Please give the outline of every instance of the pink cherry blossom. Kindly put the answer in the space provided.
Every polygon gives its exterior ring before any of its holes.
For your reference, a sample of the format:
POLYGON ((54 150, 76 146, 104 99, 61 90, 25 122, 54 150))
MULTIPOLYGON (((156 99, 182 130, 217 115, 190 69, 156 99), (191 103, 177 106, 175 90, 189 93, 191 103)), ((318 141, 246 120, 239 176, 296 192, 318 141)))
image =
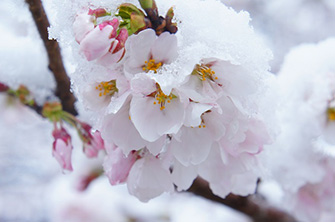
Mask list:
POLYGON ((194 101, 205 103, 212 103, 221 97, 222 93, 229 96, 232 97, 240 96, 239 97, 248 95, 256 92, 257 87, 256 80, 248 70, 242 66, 233 64, 229 61, 222 60, 214 58, 209 58, 205 59, 202 59, 199 63, 195 65, 194 69, 185 84, 181 87, 181 91, 194 101))
POLYGON ((96 26, 92 29, 86 28, 85 23, 86 25, 87 15, 82 15, 77 18, 74 28, 75 34, 77 36, 80 46, 80 50, 85 56, 88 61, 97 60, 97 63, 107 67, 111 67, 120 60, 123 56, 125 52, 124 46, 126 41, 128 37, 127 29, 120 29, 117 35, 117 30, 119 25, 119 21, 115 18, 110 21, 105 21, 100 24, 96 26))
POLYGON ((84 106, 92 111, 102 113, 102 114, 115 113, 120 109, 130 94, 130 86, 128 81, 122 74, 115 70, 111 69, 102 75, 96 76, 91 80, 93 81, 86 85, 82 85, 79 90, 82 94, 84 106))
POLYGON ((134 93, 130 106, 130 114, 132 122, 142 137, 149 142, 153 142, 165 134, 177 133, 182 125, 185 115, 185 105, 178 96, 177 91, 172 91, 169 95, 165 95, 159 86, 154 80, 144 74, 145 75, 138 75, 139 78, 134 78, 131 83, 132 91, 138 92, 142 91, 142 93, 134 93), (146 85, 146 88, 141 86, 146 85))
POLYGON ((152 71, 157 72, 160 66, 173 62, 177 57, 177 39, 175 35, 167 32, 162 33, 160 36, 156 36, 156 32, 152 29, 147 29, 142 31, 138 34, 131 37, 129 49, 129 54, 130 56, 126 63, 125 67, 126 71, 133 74, 138 73, 145 71, 152 71), (148 67, 148 63, 152 64, 151 65, 148 70, 144 67, 148 67))

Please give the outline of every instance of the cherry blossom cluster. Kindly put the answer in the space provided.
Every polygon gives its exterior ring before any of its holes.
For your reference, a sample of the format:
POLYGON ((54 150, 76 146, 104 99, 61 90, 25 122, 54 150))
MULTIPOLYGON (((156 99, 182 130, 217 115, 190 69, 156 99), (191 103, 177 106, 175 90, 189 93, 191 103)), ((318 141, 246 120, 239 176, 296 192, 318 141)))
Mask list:
MULTIPOLYGON (((155 1, 143 0, 139 2, 142 9, 134 4, 128 3, 121 4, 114 14, 102 7, 92 8, 78 14, 73 24, 73 33, 78 46, 79 54, 88 62, 75 73, 74 84, 77 89, 78 97, 85 107, 93 113, 95 124, 105 142, 106 157, 104 163, 104 170, 112 185, 126 182, 131 194, 143 201, 147 201, 165 192, 172 192, 175 185, 179 191, 188 189, 197 175, 208 181, 213 192, 223 198, 230 193, 246 195, 254 192, 260 172, 258 155, 263 149, 263 145, 270 143, 271 137, 260 108, 266 80, 268 77, 267 66, 256 66, 249 57, 253 50, 239 51, 239 44, 234 48, 234 43, 218 28, 213 29, 214 25, 191 23, 184 18, 178 8, 187 7, 187 2, 181 3, 175 2, 175 8, 169 8, 165 16, 160 16, 155 1), (200 31, 199 39, 204 38, 205 42, 199 42, 187 32, 191 30, 200 31), (223 36, 218 41, 217 36, 223 36)), ((199 1, 205 7, 214 8, 218 7, 238 22, 245 15, 237 13, 216 1, 209 1, 210 7, 199 1)), ((213 17, 228 32, 236 32, 235 28, 229 25, 232 21, 218 19, 213 17)), ((252 30, 246 21, 240 27, 254 39, 252 30)))

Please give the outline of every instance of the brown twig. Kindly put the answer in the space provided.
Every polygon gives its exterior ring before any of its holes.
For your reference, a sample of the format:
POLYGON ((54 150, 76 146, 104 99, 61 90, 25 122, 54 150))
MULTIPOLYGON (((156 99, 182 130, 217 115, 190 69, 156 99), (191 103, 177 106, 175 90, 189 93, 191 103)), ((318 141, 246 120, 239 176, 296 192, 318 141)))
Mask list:
POLYGON ((57 85, 55 94, 61 101, 62 107, 63 105, 63 110, 68 112, 74 115, 77 115, 77 112, 74 106, 75 98, 70 90, 70 85, 71 85, 69 77, 68 77, 63 64, 62 57, 60 52, 60 48, 56 40, 48 40, 48 33, 47 29, 50 25, 41 1, 42 0, 25 0, 28 5, 29 5, 29 9, 32 15, 41 38, 44 44, 48 55, 49 63, 49 68, 52 72, 56 81, 56 85, 57 85))
POLYGON ((223 199, 213 194, 209 187, 208 182, 200 178, 197 178, 189 189, 188 192, 195 194, 209 200, 226 205, 238 211, 247 215, 255 222, 294 222, 298 221, 290 215, 285 212, 275 208, 268 206, 265 200, 257 200, 256 197, 254 198, 251 196, 243 197, 232 194, 228 195, 225 199, 223 199))

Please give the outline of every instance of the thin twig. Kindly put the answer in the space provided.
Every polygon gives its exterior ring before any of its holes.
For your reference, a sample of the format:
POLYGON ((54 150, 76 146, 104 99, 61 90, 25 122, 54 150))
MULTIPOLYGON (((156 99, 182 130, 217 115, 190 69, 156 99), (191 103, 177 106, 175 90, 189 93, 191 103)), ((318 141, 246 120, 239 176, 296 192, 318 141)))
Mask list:
POLYGON ((68 77, 63 63, 59 45, 56 40, 48 40, 48 33, 47 29, 50 25, 41 1, 42 0, 26 0, 26 2, 29 6, 29 9, 32 15, 41 38, 44 44, 48 55, 49 63, 49 68, 53 74, 57 85, 55 94, 61 101, 62 107, 63 105, 63 110, 68 112, 74 115, 77 115, 77 112, 74 106, 75 98, 70 90, 70 85, 71 85, 69 77, 68 77))
POLYGON ((223 204, 249 216, 254 222, 296 222, 297 220, 287 213, 273 207, 268 206, 265 200, 257 200, 251 196, 243 197, 232 194, 228 195, 225 199, 223 199, 213 194, 209 187, 208 182, 200 178, 197 178, 189 189, 188 191, 194 194, 215 202, 223 204))

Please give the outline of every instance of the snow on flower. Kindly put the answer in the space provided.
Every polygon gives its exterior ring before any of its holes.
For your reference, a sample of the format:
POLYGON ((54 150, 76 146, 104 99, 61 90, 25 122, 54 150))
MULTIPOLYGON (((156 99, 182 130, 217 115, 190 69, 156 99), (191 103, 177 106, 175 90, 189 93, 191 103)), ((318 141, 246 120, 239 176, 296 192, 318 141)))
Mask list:
POLYGON ((133 74, 143 72, 151 72, 157 73, 158 69, 165 64, 168 64, 174 61, 177 57, 177 37, 173 34, 166 32, 162 33, 160 36, 156 36, 155 30, 151 29, 147 29, 142 31, 137 35, 133 36, 129 46, 129 50, 130 56, 125 65, 126 71, 133 74))
MULTIPOLYGON (((129 192, 143 201, 147 201, 165 192, 173 191, 175 184, 178 190, 186 190, 197 176, 201 176, 207 180, 215 193, 223 197, 232 192, 245 195, 253 192, 259 175, 258 154, 263 151, 263 145, 269 143, 271 134, 264 122, 268 113, 263 110, 261 105, 265 92, 265 83, 269 77, 268 64, 271 54, 262 44, 249 25, 249 16, 245 13, 236 13, 218 1, 210 0, 205 2, 192 0, 178 1, 161 0, 155 9, 158 13, 167 12, 165 17, 146 15, 148 9, 140 10, 140 5, 134 1, 115 8, 116 14, 109 14, 103 9, 107 5, 99 5, 96 10, 89 9, 87 13, 77 15, 73 27, 74 36, 71 42, 77 63, 73 78, 74 89, 79 99, 91 113, 91 119, 105 142, 112 144, 114 148, 107 151, 107 157, 104 164, 105 171, 112 184, 127 183, 129 192), (76 54, 84 54, 88 61, 81 61, 76 54), (240 185, 247 182, 248 186, 240 185)), ((85 7, 79 0, 77 5, 85 7)))

